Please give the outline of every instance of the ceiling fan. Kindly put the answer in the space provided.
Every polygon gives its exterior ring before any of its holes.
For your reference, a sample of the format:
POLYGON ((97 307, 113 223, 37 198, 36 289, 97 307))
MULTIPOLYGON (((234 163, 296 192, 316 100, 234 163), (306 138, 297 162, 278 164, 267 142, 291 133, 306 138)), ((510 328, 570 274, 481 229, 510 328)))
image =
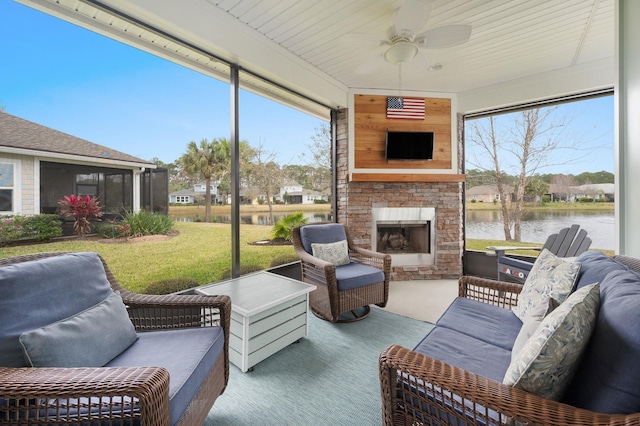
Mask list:
POLYGON ((420 31, 426 26, 432 10, 432 0, 406 0, 395 12, 395 23, 387 29, 386 38, 381 40, 379 36, 370 34, 348 34, 343 37, 344 42, 366 46, 377 47, 379 51, 372 57, 358 66, 354 71, 358 74, 365 74, 373 72, 386 63, 401 66, 416 59, 420 64, 422 69, 426 69, 428 64, 426 57, 420 53, 421 49, 430 49, 451 47, 464 43, 469 40, 471 33, 471 26, 467 24, 459 24, 447 25, 424 31, 420 31))

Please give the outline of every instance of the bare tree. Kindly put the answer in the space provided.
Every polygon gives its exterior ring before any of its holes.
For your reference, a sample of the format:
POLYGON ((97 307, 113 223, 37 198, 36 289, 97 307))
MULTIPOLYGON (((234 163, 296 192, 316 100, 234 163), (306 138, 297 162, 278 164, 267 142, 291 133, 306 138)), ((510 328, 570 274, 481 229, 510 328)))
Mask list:
POLYGON ((315 135, 311 137, 312 142, 306 145, 309 151, 309 155, 303 152, 303 157, 310 158, 313 169, 311 181, 312 189, 319 191, 325 191, 331 187, 332 167, 331 163, 332 159, 331 153, 332 141, 331 129, 328 123, 323 123, 320 127, 315 129, 316 131, 315 135))
POLYGON ((276 154, 265 151, 263 142, 260 145, 252 150, 253 155, 251 163, 247 168, 247 176, 251 186, 257 188, 260 192, 266 196, 269 209, 270 224, 274 225, 273 206, 273 198, 278 191, 283 178, 283 174, 278 164, 274 160, 276 154))
POLYGON ((471 154, 467 160, 476 167, 481 169, 491 167, 495 171, 498 188, 501 194, 501 204, 503 217, 505 240, 521 241, 521 222, 525 191, 530 181, 539 170, 554 165, 578 162, 589 152, 596 148, 582 149, 579 136, 566 135, 568 118, 555 114, 557 107, 546 107, 526 110, 502 116, 492 116, 471 121, 467 140, 471 154), (509 172, 517 177, 515 192, 515 199, 510 204, 504 195, 504 185, 502 179, 502 173, 509 172), (570 150, 573 158, 567 162, 564 156, 557 155, 563 150, 570 150), (510 235, 513 227, 513 237, 510 235))
MULTIPOLYGON (((511 193, 511 191, 506 191, 498 154, 501 148, 501 143, 504 139, 496 133, 495 117, 491 116, 485 121, 473 121, 471 127, 472 132, 467 139, 468 142, 477 146, 481 149, 481 154, 488 157, 491 161, 495 175, 496 184, 500 195, 501 210, 503 219, 503 229, 506 241, 511 241, 511 220, 512 216, 507 193, 511 193)), ((477 168, 486 169, 481 164, 485 163, 476 157, 477 164, 475 164, 477 168)))

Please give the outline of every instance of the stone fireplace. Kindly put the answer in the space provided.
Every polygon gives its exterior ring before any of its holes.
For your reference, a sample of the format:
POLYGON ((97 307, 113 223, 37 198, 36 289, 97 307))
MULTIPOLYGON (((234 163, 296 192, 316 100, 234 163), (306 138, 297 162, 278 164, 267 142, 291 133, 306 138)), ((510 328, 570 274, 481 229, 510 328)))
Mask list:
POLYGON ((405 175, 396 175, 395 181, 376 180, 376 173, 370 173, 371 181, 353 180, 349 170, 349 134, 347 109, 339 110, 337 123, 336 158, 337 187, 336 196, 336 220, 346 225, 355 244, 362 247, 379 251, 383 250, 392 256, 391 281, 406 280, 457 279, 462 273, 463 228, 462 223, 462 182, 455 176, 440 175, 432 181, 411 180, 405 175), (380 245, 384 241, 384 249, 380 245))

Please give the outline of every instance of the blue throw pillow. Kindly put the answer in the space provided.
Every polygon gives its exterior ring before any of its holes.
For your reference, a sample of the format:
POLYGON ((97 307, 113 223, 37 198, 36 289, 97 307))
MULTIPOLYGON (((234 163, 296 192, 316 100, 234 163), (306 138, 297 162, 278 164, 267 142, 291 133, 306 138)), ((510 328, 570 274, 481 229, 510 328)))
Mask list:
POLYGON ((581 266, 580 272, 576 286, 576 290, 590 284, 602 282, 606 275, 613 271, 629 271, 627 267, 601 252, 595 251, 587 251, 577 257, 576 262, 580 262, 581 266))
POLYGON ((627 414, 640 412, 640 357, 640 275, 632 271, 612 271, 600 283, 601 301, 600 308, 594 331, 572 383, 565 396, 563 402, 585 409, 612 414, 627 414))
POLYGON ((107 278, 102 262, 95 252, 61 254, 51 257, 0 266, 0 325, 0 367, 27 367, 18 337, 23 333, 73 316, 105 300, 113 291, 107 278))
POLYGON ((33 367, 99 367, 103 366, 133 344, 137 339, 137 335, 127 313, 126 308, 119 294, 114 292, 102 302, 74 316, 43 327, 22 333, 19 338, 27 363, 33 367))

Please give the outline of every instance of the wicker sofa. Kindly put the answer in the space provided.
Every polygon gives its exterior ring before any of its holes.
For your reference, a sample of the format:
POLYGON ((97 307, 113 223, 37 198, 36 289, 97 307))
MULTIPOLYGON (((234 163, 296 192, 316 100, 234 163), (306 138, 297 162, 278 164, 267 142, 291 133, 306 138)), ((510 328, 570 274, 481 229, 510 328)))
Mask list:
POLYGON ((95 253, 46 253, 0 259, 0 424, 75 425, 201 425, 217 397, 225 390, 229 375, 228 344, 231 302, 228 296, 164 295, 142 295, 131 293, 120 286, 101 257, 95 253))
POLYGON ((623 256, 608 257, 598 252, 585 252, 576 259, 581 265, 575 288, 594 287, 588 284, 599 283, 599 302, 593 328, 577 361, 572 364, 577 367, 561 396, 554 400, 502 383, 511 361, 511 351, 523 322, 514 315, 511 308, 517 305, 523 285, 465 276, 459 279, 459 295, 422 341, 412 350, 393 344, 380 354, 379 365, 383 421, 385 425, 482 425, 505 424, 568 425, 640 425, 640 298, 640 259, 623 256))

